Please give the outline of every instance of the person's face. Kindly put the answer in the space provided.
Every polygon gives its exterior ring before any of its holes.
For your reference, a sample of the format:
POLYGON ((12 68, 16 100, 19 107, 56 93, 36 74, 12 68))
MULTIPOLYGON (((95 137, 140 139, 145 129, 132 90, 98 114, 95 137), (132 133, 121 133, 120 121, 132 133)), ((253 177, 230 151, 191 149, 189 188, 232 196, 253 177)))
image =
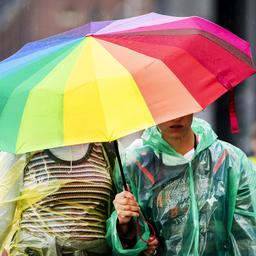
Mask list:
POLYGON ((162 133, 165 138, 176 139, 182 139, 182 137, 185 137, 190 131, 191 133, 191 127, 193 116, 193 114, 189 114, 191 115, 184 116, 158 125, 158 126, 162 133))

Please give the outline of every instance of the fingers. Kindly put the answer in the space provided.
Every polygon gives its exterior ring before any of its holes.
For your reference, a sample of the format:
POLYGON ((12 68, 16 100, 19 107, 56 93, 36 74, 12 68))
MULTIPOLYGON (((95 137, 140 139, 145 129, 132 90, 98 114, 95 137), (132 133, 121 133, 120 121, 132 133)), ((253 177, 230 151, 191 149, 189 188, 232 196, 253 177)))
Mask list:
POLYGON ((120 224, 124 224, 129 222, 132 216, 133 217, 139 216, 139 206, 135 198, 131 193, 127 191, 120 192, 122 193, 117 194, 113 202, 115 208, 117 212, 117 216, 120 224))
POLYGON ((148 256, 155 255, 156 253, 156 249, 150 248, 149 248, 143 252, 143 255, 148 256))
POLYGON ((135 197, 134 196, 131 192, 127 191, 123 191, 119 193, 116 195, 116 198, 127 198, 134 199, 136 201, 135 197))
POLYGON ((152 236, 151 236, 148 241, 148 248, 144 251, 143 255, 148 256, 155 255, 156 251, 159 246, 159 241, 156 237, 152 236))
POLYGON ((153 250, 146 250, 148 251, 144 251, 143 255, 146 256, 151 256, 156 254, 156 251, 155 250, 151 251, 153 250))
POLYGON ((143 254, 145 256, 151 256, 156 254, 156 249, 148 249, 144 251, 143 254))
POLYGON ((120 210, 129 210, 132 206, 132 209, 138 209, 139 207, 139 206, 135 198, 131 193, 127 191, 120 192, 122 193, 117 194, 113 202, 114 204, 120 207, 120 210))
POLYGON ((148 247, 156 247, 156 249, 159 245, 159 241, 156 237, 150 236, 149 240, 148 241, 148 247))

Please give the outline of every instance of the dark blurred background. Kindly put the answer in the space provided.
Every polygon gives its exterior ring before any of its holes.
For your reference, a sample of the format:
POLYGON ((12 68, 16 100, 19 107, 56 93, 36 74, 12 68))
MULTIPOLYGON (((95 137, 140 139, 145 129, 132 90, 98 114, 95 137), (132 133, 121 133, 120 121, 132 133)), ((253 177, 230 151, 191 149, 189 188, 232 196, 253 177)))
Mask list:
MULTIPOLYGON (((174 16, 190 16, 197 15, 208 19, 226 28, 251 43, 252 50, 255 62, 256 30, 256 0, 53 0, 0 0, 0 60, 4 59, 16 51, 27 42, 40 39, 57 33, 65 31, 93 20, 100 20, 124 18, 138 15, 153 11, 163 14, 174 16)), ((225 95, 205 110, 197 115, 209 121, 221 139, 228 141, 241 148, 249 155, 251 151, 249 134, 251 125, 256 119, 255 99, 256 97, 256 76, 248 79, 242 84, 236 88, 236 106, 238 117, 240 133, 236 134, 231 133, 230 128, 228 106, 228 95, 225 95)))

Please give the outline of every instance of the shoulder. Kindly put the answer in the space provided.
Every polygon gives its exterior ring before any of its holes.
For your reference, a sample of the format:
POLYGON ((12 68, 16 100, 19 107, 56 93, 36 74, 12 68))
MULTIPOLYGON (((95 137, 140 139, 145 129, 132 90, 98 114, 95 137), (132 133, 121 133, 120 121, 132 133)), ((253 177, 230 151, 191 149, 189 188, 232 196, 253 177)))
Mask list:
POLYGON ((213 143, 207 148, 210 150, 214 153, 215 153, 216 157, 217 157, 225 151, 230 157, 234 157, 236 159, 240 158, 247 155, 241 150, 241 149, 228 142, 217 139, 214 143, 213 143))
POLYGON ((230 143, 220 140, 217 140, 217 141, 216 145, 220 147, 224 150, 229 153, 229 155, 235 159, 243 159, 241 158, 245 157, 247 158, 246 154, 239 148, 230 143))
POLYGON ((217 140, 211 147, 212 153, 212 158, 216 160, 217 161, 223 160, 222 162, 224 161, 229 164, 227 166, 231 167, 232 169, 236 169, 241 171, 245 169, 249 170, 253 169, 251 162, 245 153, 239 148, 233 145, 232 144, 221 140, 217 140))
POLYGON ((144 145, 142 140, 140 139, 138 140, 137 140, 125 151, 124 156, 126 164, 127 166, 132 165, 137 162, 139 162, 144 166, 148 165, 148 163, 152 161, 156 155, 156 153, 153 148, 148 145, 144 145))

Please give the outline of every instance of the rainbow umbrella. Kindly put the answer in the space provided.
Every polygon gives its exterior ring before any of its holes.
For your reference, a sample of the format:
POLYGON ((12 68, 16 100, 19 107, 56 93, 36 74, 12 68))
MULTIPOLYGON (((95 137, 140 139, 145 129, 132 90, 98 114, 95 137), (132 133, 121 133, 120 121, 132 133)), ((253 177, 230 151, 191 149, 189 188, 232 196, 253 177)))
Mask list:
POLYGON ((0 149, 8 152, 21 153, 47 148, 84 143, 110 141, 168 120, 192 113, 200 111, 236 85, 255 72, 252 62, 249 44, 225 29, 200 17, 173 17, 152 13, 144 15, 120 20, 93 22, 61 34, 27 44, 15 54, 0 63, 0 149))

